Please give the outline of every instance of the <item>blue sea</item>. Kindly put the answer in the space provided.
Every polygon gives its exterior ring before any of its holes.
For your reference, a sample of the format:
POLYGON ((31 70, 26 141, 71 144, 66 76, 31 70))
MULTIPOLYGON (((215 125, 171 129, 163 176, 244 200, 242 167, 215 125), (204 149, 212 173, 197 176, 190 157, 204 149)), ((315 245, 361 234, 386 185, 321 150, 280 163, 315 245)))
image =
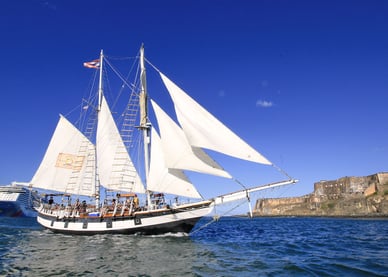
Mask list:
POLYGON ((0 218, 0 276, 388 276, 388 220, 380 219, 289 218, 243 218, 225 217, 211 224, 212 218, 205 218, 200 221, 191 235, 187 236, 182 234, 157 236, 115 235, 75 236, 56 234, 41 228, 33 218, 0 218))

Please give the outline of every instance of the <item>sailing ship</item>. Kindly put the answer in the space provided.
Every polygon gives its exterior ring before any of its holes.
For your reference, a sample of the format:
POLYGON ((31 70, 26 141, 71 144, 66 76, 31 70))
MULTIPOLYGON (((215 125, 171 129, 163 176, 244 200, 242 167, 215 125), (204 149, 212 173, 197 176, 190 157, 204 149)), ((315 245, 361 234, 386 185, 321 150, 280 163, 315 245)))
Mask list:
POLYGON ((10 185, 0 186, 0 217, 37 217, 37 211, 40 205, 42 199, 38 192, 29 188, 23 183, 14 182, 10 185))
MULTIPOLYGON (((297 181, 278 168, 285 176, 284 180, 265 185, 247 188, 243 185, 240 190, 208 199, 204 199, 185 173, 191 171, 232 179, 233 177, 208 155, 206 148, 226 155, 256 163, 275 166, 270 161, 244 141, 206 110, 144 57, 144 47, 142 46, 137 56, 138 64, 138 81, 130 83, 122 77, 123 86, 131 87, 135 100, 127 105, 127 112, 133 108, 134 103, 138 104, 138 112, 132 112, 138 123, 133 125, 133 119, 123 119, 123 125, 132 126, 131 130, 122 128, 134 138, 133 131, 139 131, 143 143, 138 145, 142 150, 143 169, 131 159, 130 148, 126 142, 126 137, 119 129, 105 95, 104 68, 112 65, 101 49, 100 58, 83 65, 95 69, 98 76, 97 103, 93 110, 98 114, 95 119, 97 126, 94 133, 86 123, 86 131, 82 132, 64 116, 60 115, 59 121, 42 161, 31 181, 32 186, 52 191, 53 195, 60 196, 61 202, 42 204, 39 209, 37 220, 42 226, 55 232, 86 235, 107 233, 138 234, 190 233, 200 218, 210 214, 217 205, 245 199, 249 202, 251 193, 262 190, 295 183, 297 181), (161 79, 173 102, 177 120, 172 119, 149 95, 147 90, 146 63, 161 79), (157 124, 151 121, 148 104, 152 105, 157 124), (89 203, 81 197, 89 197, 94 201, 89 203), (139 197, 143 197, 143 203, 139 202, 139 197)), ((87 107, 93 106, 87 103, 87 107)))

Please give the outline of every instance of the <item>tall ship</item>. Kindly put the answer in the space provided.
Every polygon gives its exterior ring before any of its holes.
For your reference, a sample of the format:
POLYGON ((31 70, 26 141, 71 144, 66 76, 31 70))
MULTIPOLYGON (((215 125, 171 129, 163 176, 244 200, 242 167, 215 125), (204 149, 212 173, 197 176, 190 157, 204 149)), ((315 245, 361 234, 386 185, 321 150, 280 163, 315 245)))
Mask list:
POLYGON ((37 191, 31 189, 23 185, 17 183, 13 183, 9 185, 0 186, 0 217, 37 217, 37 211, 40 205, 41 200, 40 196, 37 191))
MULTIPOLYGON (((86 235, 110 233, 123 234, 142 234, 147 235, 171 233, 190 233, 200 218, 210 214, 217 206, 243 200, 247 201, 251 215, 250 197, 251 193, 298 182, 249 145, 197 102, 145 58, 143 45, 137 56, 128 60, 133 61, 133 65, 126 68, 136 77, 129 80, 130 73, 121 73, 113 65, 113 61, 120 58, 106 56, 102 50, 98 59, 84 63, 84 66, 95 70, 95 78, 99 84, 91 88, 90 99, 84 99, 80 108, 81 114, 75 125, 66 117, 60 114, 58 123, 41 163, 31 181, 32 187, 52 191, 52 199, 40 206, 37 221, 46 228, 59 233, 86 235), (210 156, 209 150, 241 160, 259 164, 277 172, 283 178, 263 185, 250 187, 240 182, 210 156), (216 195, 206 199, 201 194, 198 188, 188 177, 190 172, 198 174, 212 175, 231 180, 240 187, 237 190, 216 195), (117 111, 119 102, 108 98, 106 91, 112 84, 106 76, 108 70, 118 76, 121 86, 120 95, 127 94, 129 99, 126 103, 122 113, 112 112, 112 107, 117 111), (164 85, 164 94, 170 96, 172 103, 167 104, 162 101, 159 105, 156 98, 162 94, 160 90, 151 97, 148 91, 149 69, 159 78, 158 83, 164 85), (174 111, 174 117, 170 116, 166 111, 174 111), (163 109, 161 103, 170 107, 163 109)), ((212 186, 207 180, 201 187, 212 186)))

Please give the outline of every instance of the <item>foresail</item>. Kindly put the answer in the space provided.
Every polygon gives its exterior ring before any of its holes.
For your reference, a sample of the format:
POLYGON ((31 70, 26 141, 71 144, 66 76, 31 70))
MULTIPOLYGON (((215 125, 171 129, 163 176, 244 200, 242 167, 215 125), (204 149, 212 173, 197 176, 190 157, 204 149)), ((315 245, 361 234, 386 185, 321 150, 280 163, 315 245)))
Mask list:
POLYGON ((165 162, 165 158, 163 154, 161 142, 160 138, 154 128, 152 128, 151 133, 151 140, 152 140, 150 157, 150 167, 147 188, 148 190, 160 192, 167 193, 194 198, 202 198, 194 186, 190 183, 186 176, 181 170, 175 169, 167 169, 165 162))
POLYGON ((238 158, 258 163, 270 165, 272 163, 250 146, 200 105, 175 84, 173 82, 160 72, 161 77, 173 100, 178 120, 190 144, 194 146, 210 149, 218 152, 238 158))
POLYGON ((100 184, 106 188, 118 191, 128 191, 141 193, 145 191, 144 187, 127 151, 113 118, 110 110, 105 98, 102 97, 98 121, 96 142, 97 148, 97 168, 100 184))
POLYGON ((87 166, 88 163, 94 163, 95 157, 94 145, 74 126, 64 117, 61 115, 56 128, 50 142, 43 159, 39 167, 31 181, 32 186, 34 187, 68 193, 72 193, 80 195, 91 196, 95 194, 95 188, 94 167, 87 166))
POLYGON ((229 178, 231 178, 230 174, 225 171, 213 160, 204 152, 199 148, 192 148, 188 142, 181 128, 158 106, 155 102, 151 100, 152 105, 155 112, 159 127, 161 136, 162 144, 166 165, 169 168, 173 168, 192 171, 214 175, 229 178))

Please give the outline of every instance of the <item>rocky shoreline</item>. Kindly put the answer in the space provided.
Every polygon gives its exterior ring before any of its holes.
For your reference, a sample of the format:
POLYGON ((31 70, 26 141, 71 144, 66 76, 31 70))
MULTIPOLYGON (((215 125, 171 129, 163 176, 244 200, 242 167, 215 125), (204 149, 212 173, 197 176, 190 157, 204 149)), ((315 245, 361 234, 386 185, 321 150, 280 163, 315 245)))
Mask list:
POLYGON ((314 184, 314 192, 310 194, 298 197, 282 198, 270 198, 257 200, 253 213, 254 217, 322 217, 355 218, 383 218, 388 217, 388 172, 383 172, 367 176, 359 177, 343 177, 336 180, 326 181, 321 181, 314 184))

